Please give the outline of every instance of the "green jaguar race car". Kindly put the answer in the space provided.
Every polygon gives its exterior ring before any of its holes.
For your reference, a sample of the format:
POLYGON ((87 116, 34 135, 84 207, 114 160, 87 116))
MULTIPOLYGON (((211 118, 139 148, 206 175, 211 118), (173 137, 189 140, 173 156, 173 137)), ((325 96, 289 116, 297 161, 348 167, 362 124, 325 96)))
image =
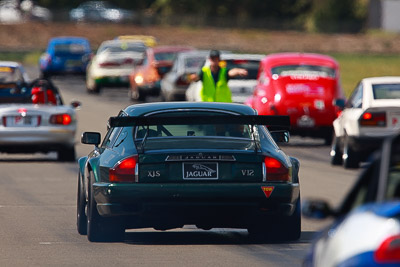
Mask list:
POLYGON ((288 240, 295 240, 300 237, 301 231, 299 172, 299 161, 286 155, 275 142, 288 142, 289 116, 261 116, 253 109, 242 104, 199 102, 165 102, 132 105, 124 109, 115 117, 111 117, 108 122, 108 131, 102 142, 99 132, 83 132, 81 143, 94 145, 94 149, 89 155, 79 159, 79 167, 77 205, 77 228, 79 233, 88 237, 89 241, 95 242, 112 241, 123 241, 125 229, 145 228, 151 227, 157 230, 180 228, 186 225, 194 225, 201 229, 222 228, 245 228, 252 235, 263 238, 276 237, 288 240))

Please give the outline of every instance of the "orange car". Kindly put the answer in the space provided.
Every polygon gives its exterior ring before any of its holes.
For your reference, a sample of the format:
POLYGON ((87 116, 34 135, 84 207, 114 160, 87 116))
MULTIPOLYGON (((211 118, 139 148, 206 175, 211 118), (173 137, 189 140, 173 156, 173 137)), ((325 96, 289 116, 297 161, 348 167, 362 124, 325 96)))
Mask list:
POLYGON ((164 75, 166 73, 170 70, 177 53, 187 51, 194 50, 194 48, 181 46, 161 46, 157 47, 151 47, 146 50, 144 58, 140 65, 138 65, 130 75, 129 78, 130 85, 129 96, 132 101, 144 101, 147 95, 159 96, 160 92, 160 82, 164 75))

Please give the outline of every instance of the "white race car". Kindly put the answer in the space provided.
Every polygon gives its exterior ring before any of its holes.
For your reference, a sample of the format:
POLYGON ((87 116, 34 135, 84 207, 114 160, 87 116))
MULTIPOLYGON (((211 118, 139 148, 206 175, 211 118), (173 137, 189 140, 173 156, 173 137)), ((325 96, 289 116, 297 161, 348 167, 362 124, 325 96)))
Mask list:
POLYGON ((75 109, 81 105, 76 101, 72 102, 70 106, 64 105, 57 89, 49 80, 39 79, 30 83, 28 77, 20 63, 0 61, 0 152, 11 153, 31 153, 40 152, 44 153, 55 151, 58 153, 58 160, 63 161, 75 161, 75 135, 77 124, 75 109))
POLYGON ((146 45, 140 41, 110 40, 102 42, 96 54, 88 65, 86 73, 86 85, 88 93, 99 93, 102 87, 129 87, 129 75, 137 64, 143 60, 144 53, 146 49, 146 45))
POLYGON ((372 78, 366 78, 361 80, 346 103, 343 110, 337 119, 333 122, 334 130, 334 135, 331 152, 331 164, 336 165, 343 164, 345 168, 357 168, 360 162, 365 161, 371 153, 379 147, 384 137, 395 133, 400 130, 400 77, 374 77, 372 78))

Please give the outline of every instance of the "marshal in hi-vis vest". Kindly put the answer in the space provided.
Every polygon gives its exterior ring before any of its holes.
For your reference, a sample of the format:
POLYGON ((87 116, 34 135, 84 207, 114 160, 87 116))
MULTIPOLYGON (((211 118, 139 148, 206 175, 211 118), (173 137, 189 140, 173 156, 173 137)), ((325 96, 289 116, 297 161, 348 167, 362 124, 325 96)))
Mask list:
POLYGON ((226 76, 227 78, 227 71, 226 67, 221 67, 219 73, 219 78, 217 83, 215 84, 214 80, 212 76, 211 70, 209 66, 202 67, 203 74, 201 94, 201 98, 203 102, 232 102, 231 96, 231 92, 228 86, 226 76))

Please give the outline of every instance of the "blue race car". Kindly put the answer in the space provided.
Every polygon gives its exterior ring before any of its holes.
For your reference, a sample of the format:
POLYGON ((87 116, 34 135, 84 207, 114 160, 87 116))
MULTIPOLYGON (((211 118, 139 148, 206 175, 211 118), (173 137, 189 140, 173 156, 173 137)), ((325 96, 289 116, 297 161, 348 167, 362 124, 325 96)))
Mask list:
POLYGON ((92 53, 89 40, 82 37, 55 37, 50 39, 46 51, 41 56, 39 62, 39 67, 43 77, 47 77, 53 74, 64 74, 68 73, 81 74, 85 74, 87 65, 90 60, 92 53))
POLYGON ((326 267, 333 266, 348 267, 365 266, 385 266, 389 267, 400 266, 400 136, 386 138, 383 143, 381 152, 376 154, 370 165, 366 168, 338 209, 333 209, 323 200, 304 201, 302 210, 304 215, 313 218, 325 218, 329 216, 335 217, 336 220, 316 237, 302 266, 322 266, 326 267))

